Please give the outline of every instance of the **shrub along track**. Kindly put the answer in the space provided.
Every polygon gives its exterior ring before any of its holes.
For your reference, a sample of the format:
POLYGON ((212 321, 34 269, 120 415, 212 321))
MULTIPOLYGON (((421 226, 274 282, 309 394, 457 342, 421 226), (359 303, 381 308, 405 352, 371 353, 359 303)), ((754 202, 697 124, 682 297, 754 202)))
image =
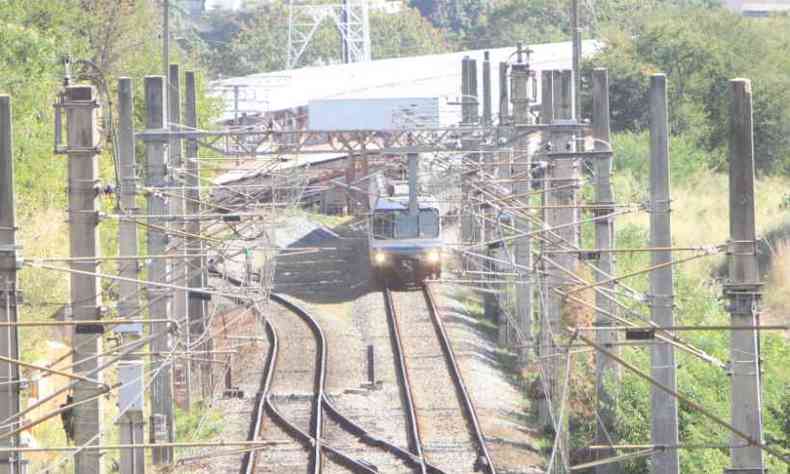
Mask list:
POLYGON ((421 291, 395 291, 385 288, 384 293, 388 314, 400 356, 401 383, 406 392, 405 396, 412 421, 412 451, 423 461, 422 472, 469 473, 480 471, 492 474, 496 472, 491 460, 470 398, 467 392, 446 333, 437 312, 430 289, 426 287, 421 291))

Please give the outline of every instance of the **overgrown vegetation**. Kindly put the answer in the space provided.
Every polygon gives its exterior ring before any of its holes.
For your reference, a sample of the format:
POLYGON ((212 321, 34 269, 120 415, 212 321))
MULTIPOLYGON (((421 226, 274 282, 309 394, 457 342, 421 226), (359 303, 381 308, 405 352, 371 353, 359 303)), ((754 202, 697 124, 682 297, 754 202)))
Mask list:
MULTIPOLYGON (((728 238, 728 187, 726 175, 716 173, 697 163, 698 149, 688 145, 682 136, 672 141, 673 243, 678 246, 716 245, 728 238)), ((730 317, 723 307, 721 283, 714 278, 714 270, 724 259, 723 255, 716 255, 678 266, 675 271, 676 321, 678 325, 728 325, 730 317)), ((761 338, 762 357, 764 361, 763 394, 766 438, 781 446, 787 443, 787 390, 790 385, 790 373, 782 364, 790 354, 785 334, 765 331, 761 338)), ((687 353, 677 351, 679 390, 716 415, 726 420, 729 416, 729 379, 725 372, 687 353)), ((621 443, 648 444, 650 437, 650 384, 623 370, 622 382, 611 387, 619 396, 617 435, 621 443)), ((613 138, 619 167, 614 179, 619 201, 644 201, 647 196, 647 169, 641 164, 647 162, 648 144, 644 137, 633 133, 624 133, 613 138)), ((764 177, 757 184, 758 231, 762 234, 786 224, 786 213, 782 208, 782 191, 787 184, 786 178, 764 177)), ((680 438, 683 443, 717 445, 730 443, 729 434, 698 413, 680 404, 680 438)), ((682 472, 703 473, 718 471, 729 465, 729 453, 727 449, 681 450, 682 472)), ((617 247, 636 248, 647 246, 649 225, 646 213, 619 217, 616 221, 617 247)), ((685 340, 722 361, 729 360, 729 336, 724 332, 689 332, 681 334, 685 340)), ((788 289, 785 271, 776 271, 766 276, 768 283, 764 321, 777 321, 770 318, 784 313, 783 323, 787 323, 787 315, 778 306, 788 289)), ((581 403, 573 412, 574 437, 581 446, 594 431, 589 404, 581 403)), ((618 254, 616 274, 625 274, 650 266, 649 253, 618 254)), ((638 367, 650 367, 649 348, 624 348, 621 353, 625 359, 638 367)), ((640 291, 648 291, 647 275, 643 275, 626 280, 627 285, 640 291)), ((647 472, 646 460, 636 460, 628 463, 626 472, 633 474, 647 472)), ((781 473, 786 466, 781 460, 769 456, 771 468, 781 473)), ((629 301, 629 305, 644 315, 650 315, 647 306, 629 301)))
MULTIPOLYGON (((0 92, 11 96, 13 117, 13 148, 17 197, 17 215, 22 256, 26 258, 63 257, 69 254, 68 239, 66 177, 67 157, 53 154, 53 104, 62 86, 65 71, 64 59, 73 59, 72 80, 96 85, 105 113, 100 120, 104 151, 99 158, 101 179, 107 183, 115 181, 107 111, 115 103, 117 79, 121 76, 131 77, 135 85, 136 126, 142 130, 143 104, 143 75, 161 74, 159 12, 156 3, 145 1, 86 0, 2 0, 0 6, 0 92)), ((22 320, 44 320, 52 316, 69 301, 68 274, 25 268, 19 276, 25 303, 19 314, 22 320)), ((27 361, 40 361, 53 355, 49 340, 54 338, 53 331, 40 328, 26 328, 21 334, 22 358, 27 361)), ((59 418, 55 418, 33 429, 31 442, 40 445, 64 445, 65 441, 59 418)), ((102 254, 116 254, 115 224, 105 221, 101 228, 102 254)), ((202 122, 210 121, 216 106, 205 94, 205 81, 200 80, 199 98, 202 122)), ((43 453, 31 456, 30 472, 35 472, 63 457, 58 453, 43 453)), ((174 45, 170 59, 186 68, 196 66, 174 45)), ((118 412, 112 400, 104 405, 108 421, 118 412)), ((105 304, 112 306, 111 285, 104 284, 105 304)), ((49 378, 48 390, 56 390, 66 381, 49 378)), ((102 200, 103 211, 113 212, 114 198, 102 200)), ((115 435, 114 424, 108 423, 106 441, 113 442, 115 435)), ((112 265, 105 265, 102 270, 109 273, 116 272, 112 265)), ((61 397, 52 402, 51 410, 64 401, 61 397)), ((116 374, 107 373, 104 377, 110 382, 116 374)), ((112 463, 112 456, 107 456, 107 466, 112 463)))

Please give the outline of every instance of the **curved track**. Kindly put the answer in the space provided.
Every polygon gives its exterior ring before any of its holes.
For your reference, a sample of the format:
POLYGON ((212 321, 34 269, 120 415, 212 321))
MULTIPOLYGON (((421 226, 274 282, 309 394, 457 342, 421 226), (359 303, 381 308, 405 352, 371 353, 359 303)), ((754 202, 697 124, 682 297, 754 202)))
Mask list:
MULTIPOLYGON (((326 373, 326 344, 322 330, 314 318, 302 308, 284 297, 272 294, 271 299, 299 317, 305 325, 309 327, 315 341, 315 371, 313 377, 314 396, 311 401, 312 409, 308 432, 274 404, 272 393, 272 382, 277 370, 278 356, 281 348, 276 328, 270 320, 266 321, 267 334, 271 341, 266 367, 261 383, 261 389, 258 395, 249 436, 250 440, 268 437, 264 425, 264 418, 267 413, 280 430, 298 441, 311 451, 307 472, 317 474, 321 472, 327 459, 321 455, 322 451, 336 464, 351 472, 367 474, 378 472, 375 466, 363 460, 355 459, 342 451, 326 443, 322 438, 323 410, 326 409, 329 416, 345 430, 373 448, 383 450, 412 465, 417 464, 419 459, 407 451, 371 434, 341 413, 331 402, 324 392, 326 373), (318 444, 314 440, 321 440, 318 444)), ((255 474, 260 455, 258 450, 253 450, 244 458, 241 469, 242 474, 255 474)))
MULTIPOLYGON (((345 430, 369 446, 386 451, 399 458, 422 474, 440 474, 482 472, 495 474, 476 415, 429 288, 421 292, 393 292, 388 289, 384 292, 395 358, 409 430, 409 450, 404 449, 371 434, 341 413, 331 402, 324 392, 326 376, 326 343, 322 329, 310 314, 287 298, 272 293, 271 300, 299 317, 302 325, 301 332, 308 328, 314 343, 309 356, 304 354, 308 344, 298 344, 302 362, 313 355, 313 370, 310 378, 309 423, 296 412, 276 406, 273 395, 279 360, 283 349, 275 323, 267 318, 265 326, 270 343, 259 392, 256 398, 249 436, 249 440, 293 438, 309 452, 309 460, 300 464, 308 473, 319 474, 328 459, 352 473, 378 473, 377 467, 363 460, 355 459, 322 440, 323 410, 345 430), (267 414, 272 423, 264 423, 267 414)), ((241 474, 255 473, 263 450, 252 450, 242 459, 241 474)), ((300 376, 302 385, 306 384, 305 369, 300 376)), ((289 332, 300 331, 290 326, 289 332)), ((291 453, 297 458, 305 454, 291 453)), ((239 283, 230 278, 231 283, 239 283)))
POLYGON ((487 449, 474 407, 468 394, 445 330, 440 318, 430 289, 426 287, 422 292, 384 290, 384 296, 398 354, 400 376, 412 422, 412 451, 421 459, 421 472, 466 473, 480 471, 492 474, 496 472, 487 449))

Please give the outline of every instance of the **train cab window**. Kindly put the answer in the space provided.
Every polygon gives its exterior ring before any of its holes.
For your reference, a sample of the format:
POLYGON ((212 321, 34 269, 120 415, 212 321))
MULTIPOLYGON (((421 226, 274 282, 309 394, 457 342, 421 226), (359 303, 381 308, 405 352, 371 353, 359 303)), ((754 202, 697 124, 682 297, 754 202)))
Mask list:
POLYGON ((396 238, 404 239, 417 238, 419 237, 420 225, 419 227, 420 218, 419 214, 412 217, 407 211, 400 211, 396 221, 395 234, 396 238))
POLYGON ((439 213, 434 209, 424 209, 420 211, 420 237, 435 238, 439 236, 439 213))
POLYGON ((373 216, 373 223, 372 228, 374 239, 391 239, 394 237, 395 227, 395 214, 391 212, 376 212, 373 216))
POLYGON ((372 219, 372 230, 374 239, 402 239, 425 238, 435 238, 439 236, 439 213, 434 209, 422 209, 417 216, 411 216, 408 211, 404 211, 400 210, 375 212, 372 219))

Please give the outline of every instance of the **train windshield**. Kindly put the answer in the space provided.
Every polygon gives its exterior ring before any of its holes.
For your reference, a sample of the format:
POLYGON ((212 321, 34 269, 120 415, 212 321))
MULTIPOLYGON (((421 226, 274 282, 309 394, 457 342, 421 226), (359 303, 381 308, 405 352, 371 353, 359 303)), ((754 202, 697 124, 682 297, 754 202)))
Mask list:
POLYGON ((408 211, 402 210, 396 210, 378 211, 374 212, 372 222, 373 237, 376 239, 401 239, 424 238, 437 238, 439 235, 439 215, 437 210, 433 209, 423 209, 415 216, 410 216, 408 211))

